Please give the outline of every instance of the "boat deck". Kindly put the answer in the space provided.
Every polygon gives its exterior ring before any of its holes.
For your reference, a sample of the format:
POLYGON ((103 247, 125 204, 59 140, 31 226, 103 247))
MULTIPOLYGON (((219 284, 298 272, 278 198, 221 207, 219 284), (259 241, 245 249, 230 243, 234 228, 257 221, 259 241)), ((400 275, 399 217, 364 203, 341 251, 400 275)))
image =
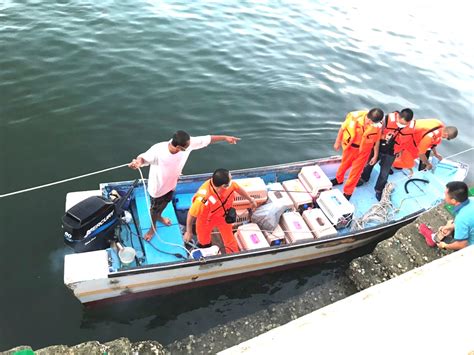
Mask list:
MULTIPOLYGON (((189 259, 182 239, 182 229, 186 219, 186 215, 190 205, 192 196, 202 183, 208 176, 203 175, 201 179, 180 182, 172 203, 168 204, 163 214, 172 221, 172 226, 166 226, 158 222, 156 226, 158 236, 154 236, 150 242, 141 239, 150 227, 151 223, 142 185, 134 189, 131 209, 137 228, 131 223, 128 228, 122 228, 121 237, 125 245, 133 247, 138 251, 136 261, 128 267, 151 265, 182 261, 189 259)), ((450 181, 464 178, 465 170, 461 169, 459 163, 443 162, 438 163, 433 171, 427 172, 415 172, 413 176, 409 177, 406 170, 394 170, 393 174, 389 176, 389 182, 396 184, 391 196, 391 200, 396 212, 394 216, 395 221, 421 211, 437 204, 443 199, 445 184, 450 181), (429 181, 428 183, 420 181, 411 181, 407 186, 408 194, 405 190, 405 184, 410 178, 421 179, 429 181)), ((374 187, 379 171, 378 163, 374 168, 370 181, 366 184, 356 189, 350 201, 356 208, 354 218, 358 218, 365 214, 372 206, 378 203, 375 197, 374 187)), ((283 170, 265 171, 263 175, 255 170, 239 176, 238 172, 233 173, 234 178, 243 177, 260 176, 267 184, 297 178, 298 170, 288 172, 283 170)), ((339 164, 338 161, 330 161, 320 166, 330 179, 334 177, 339 164)), ((112 264, 111 268, 115 271, 121 269, 120 262, 114 251, 110 250, 108 254, 112 254, 112 264)), ((348 228, 338 230, 338 235, 346 234, 351 230, 348 228)), ((106 184, 105 187, 118 188, 113 184, 106 184)), ((343 184, 335 187, 342 191, 343 184)))

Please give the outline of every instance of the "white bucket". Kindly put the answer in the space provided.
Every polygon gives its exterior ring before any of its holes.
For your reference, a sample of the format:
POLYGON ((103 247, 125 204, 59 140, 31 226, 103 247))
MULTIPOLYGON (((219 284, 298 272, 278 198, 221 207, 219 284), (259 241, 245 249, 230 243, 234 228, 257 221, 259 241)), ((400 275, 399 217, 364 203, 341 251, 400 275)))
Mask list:
POLYGON ((119 251, 118 254, 119 257, 121 262, 124 266, 130 265, 135 259, 136 253, 135 249, 130 247, 125 247, 119 251))

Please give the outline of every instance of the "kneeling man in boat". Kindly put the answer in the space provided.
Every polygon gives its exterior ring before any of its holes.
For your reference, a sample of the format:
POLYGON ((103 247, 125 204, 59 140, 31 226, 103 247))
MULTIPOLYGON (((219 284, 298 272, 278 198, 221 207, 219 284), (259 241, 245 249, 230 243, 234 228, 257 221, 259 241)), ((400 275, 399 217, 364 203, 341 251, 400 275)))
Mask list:
POLYGON ((217 169, 213 174, 211 179, 202 184, 193 198, 191 207, 188 213, 184 239, 187 243, 192 237, 192 227, 195 220, 196 222, 196 230, 198 241, 200 247, 208 247, 212 245, 211 233, 216 226, 222 237, 226 253, 238 252, 239 248, 232 231, 232 224, 235 223, 235 211, 232 207, 235 197, 234 191, 251 202, 252 208, 257 208, 256 201, 242 188, 234 181, 231 180, 231 175, 229 171, 225 169, 217 169))
POLYGON ((154 234, 154 225, 158 221, 168 226, 172 223, 168 218, 162 217, 162 213, 171 200, 179 178, 191 151, 206 147, 210 144, 221 141, 225 141, 230 144, 235 144, 241 139, 232 136, 220 135, 212 135, 192 137, 185 131, 177 130, 170 141, 155 144, 145 152, 137 156, 129 165, 130 168, 137 169, 143 166, 150 165, 148 184, 148 192, 151 198, 150 213, 152 217, 153 224, 144 236, 144 240, 150 240, 154 234))

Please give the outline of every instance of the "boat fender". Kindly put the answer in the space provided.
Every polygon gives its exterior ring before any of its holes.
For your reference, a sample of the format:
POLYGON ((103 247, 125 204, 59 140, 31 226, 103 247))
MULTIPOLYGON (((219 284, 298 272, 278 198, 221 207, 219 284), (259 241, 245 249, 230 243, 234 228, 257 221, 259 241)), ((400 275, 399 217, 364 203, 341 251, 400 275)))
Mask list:
POLYGON ((429 183, 429 180, 418 178, 412 178, 410 179, 405 183, 404 188, 406 193, 409 194, 408 188, 408 184, 411 182, 413 182, 418 181, 423 182, 427 184, 429 183))

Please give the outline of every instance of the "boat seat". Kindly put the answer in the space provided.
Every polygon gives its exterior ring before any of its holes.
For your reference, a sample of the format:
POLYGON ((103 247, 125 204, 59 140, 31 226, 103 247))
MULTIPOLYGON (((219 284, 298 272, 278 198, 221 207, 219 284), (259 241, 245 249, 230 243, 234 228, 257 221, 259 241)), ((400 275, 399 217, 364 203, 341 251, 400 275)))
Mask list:
POLYGON ((178 222, 183 225, 186 225, 187 213, 191 206, 194 193, 177 193, 173 199, 173 203, 175 207, 177 216, 178 222))

